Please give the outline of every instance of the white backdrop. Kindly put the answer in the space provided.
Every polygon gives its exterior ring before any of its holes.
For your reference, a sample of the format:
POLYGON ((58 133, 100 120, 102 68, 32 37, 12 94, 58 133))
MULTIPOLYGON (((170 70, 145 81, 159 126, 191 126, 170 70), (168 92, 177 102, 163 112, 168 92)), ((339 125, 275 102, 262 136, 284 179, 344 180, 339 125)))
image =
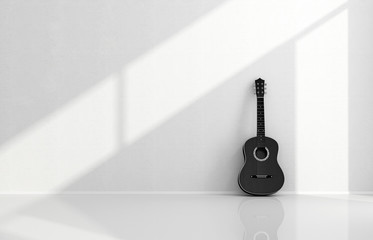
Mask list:
POLYGON ((207 0, 91 1, 87 0, 71 1, 6 1, 0 4, 0 192, 15 192, 188 191, 240 192, 236 180, 243 162, 241 147, 245 140, 255 135, 256 100, 250 89, 254 80, 260 76, 268 82, 268 93, 266 97, 266 133, 280 144, 279 161, 286 175, 285 192, 328 192, 373 191, 372 133, 372 85, 373 69, 371 65, 373 54, 371 29, 373 4, 369 1, 345 0, 320 1, 292 0, 279 1, 207 0))

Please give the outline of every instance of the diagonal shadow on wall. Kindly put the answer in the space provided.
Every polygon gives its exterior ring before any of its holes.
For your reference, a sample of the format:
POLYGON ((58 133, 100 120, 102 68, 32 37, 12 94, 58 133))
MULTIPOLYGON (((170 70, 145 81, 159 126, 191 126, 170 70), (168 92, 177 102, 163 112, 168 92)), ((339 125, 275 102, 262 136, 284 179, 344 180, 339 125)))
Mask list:
POLYGON ((246 139, 255 135, 256 124, 255 119, 256 99, 250 89, 252 81, 258 77, 258 73, 267 73, 262 77, 269 80, 269 88, 276 89, 277 85, 286 86, 286 90, 282 92, 269 92, 267 100, 267 129, 268 135, 287 136, 282 139, 278 139, 281 145, 280 161, 287 167, 286 172, 290 179, 293 175, 294 157, 293 152, 294 147, 294 75, 292 71, 294 64, 294 43, 290 42, 279 47, 269 53, 201 98, 131 145, 122 147, 115 155, 96 168, 61 191, 146 191, 157 190, 202 191, 207 189, 214 191, 228 191, 237 190, 236 180, 238 171, 242 164, 242 158, 241 147, 246 139), (219 147, 208 143, 211 136, 219 140, 219 147), (281 124, 285 132, 280 134, 276 127, 281 124), (286 108, 286 114, 280 113, 282 108, 286 108), (216 159, 208 162, 204 159, 216 159), (220 133, 215 133, 218 128, 220 133))
POLYGON ((167 1, 120 1, 113 0, 105 1, 80 1, 72 3, 54 0, 36 2, 12 1, 0 3, 0 29, 2 33, 0 39, 0 50, 2 57, 0 61, 0 76, 1 80, 0 97, 0 144, 3 144, 46 116, 52 113, 97 84, 103 79, 114 72, 118 72, 128 63, 176 33, 221 4, 225 0, 211 1, 167 1))
POLYGON ((250 95, 250 80, 257 79, 259 73, 266 73, 260 76, 269 81, 269 93, 266 98, 267 132, 269 136, 281 136, 279 159, 285 169, 287 180, 284 187, 284 191, 295 191, 295 58, 295 43, 300 39, 347 8, 345 4, 334 10, 289 40, 260 58, 213 90, 131 145, 122 147, 115 155, 93 170, 66 187, 62 191, 148 191, 155 190, 204 191, 208 185, 211 190, 237 192, 238 188, 236 182, 237 174, 242 164, 241 146, 246 139, 254 135, 255 126, 255 97, 250 95), (209 139, 212 135, 220 141, 219 147, 209 144, 209 139), (282 91, 271 92, 271 87, 282 91), (216 159, 212 163, 203 159, 216 159), (218 128, 220 135, 215 135, 218 128), (186 162, 188 167, 183 167, 186 162))

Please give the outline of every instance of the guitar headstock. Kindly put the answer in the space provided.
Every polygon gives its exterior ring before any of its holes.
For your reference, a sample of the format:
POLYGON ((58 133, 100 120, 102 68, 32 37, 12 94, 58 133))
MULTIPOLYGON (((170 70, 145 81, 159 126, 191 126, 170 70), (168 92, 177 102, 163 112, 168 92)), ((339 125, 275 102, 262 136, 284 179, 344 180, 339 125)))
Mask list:
POLYGON ((260 78, 256 80, 255 79, 255 83, 254 90, 255 88, 255 93, 257 96, 258 97, 264 97, 264 95, 266 92, 266 84, 264 80, 260 78))

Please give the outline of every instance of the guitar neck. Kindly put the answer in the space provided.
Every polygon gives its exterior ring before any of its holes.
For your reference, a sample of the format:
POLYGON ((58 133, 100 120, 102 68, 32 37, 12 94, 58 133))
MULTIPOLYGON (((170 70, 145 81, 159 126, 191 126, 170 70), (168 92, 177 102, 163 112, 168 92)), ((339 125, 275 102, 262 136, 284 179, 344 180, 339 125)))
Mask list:
POLYGON ((265 136, 265 123, 264 106, 264 97, 257 97, 257 136, 261 138, 265 136))

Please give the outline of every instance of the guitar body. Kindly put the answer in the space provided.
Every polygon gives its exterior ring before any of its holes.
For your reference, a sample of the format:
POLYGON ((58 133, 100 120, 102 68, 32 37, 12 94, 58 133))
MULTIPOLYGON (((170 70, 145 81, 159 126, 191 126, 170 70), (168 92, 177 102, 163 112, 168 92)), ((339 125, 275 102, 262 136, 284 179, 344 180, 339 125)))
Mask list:
POLYGON ((272 194, 280 190, 284 183, 284 174, 278 163, 277 158, 279 148, 277 142, 273 139, 265 136, 264 102, 264 96, 266 83, 260 78, 255 81, 254 89, 257 96, 257 136, 246 141, 243 147, 244 161, 244 165, 238 176, 238 184, 243 191, 249 194, 263 196, 272 194))
POLYGON ((238 179, 239 187, 245 192, 254 195, 269 195, 278 191, 284 185, 284 174, 277 161, 277 156, 279 148, 277 142, 273 139, 268 137, 264 137, 265 144, 259 148, 257 136, 252 138, 247 140, 243 147, 244 165, 239 175, 238 179), (267 157, 264 161, 261 159, 265 159, 267 157))

